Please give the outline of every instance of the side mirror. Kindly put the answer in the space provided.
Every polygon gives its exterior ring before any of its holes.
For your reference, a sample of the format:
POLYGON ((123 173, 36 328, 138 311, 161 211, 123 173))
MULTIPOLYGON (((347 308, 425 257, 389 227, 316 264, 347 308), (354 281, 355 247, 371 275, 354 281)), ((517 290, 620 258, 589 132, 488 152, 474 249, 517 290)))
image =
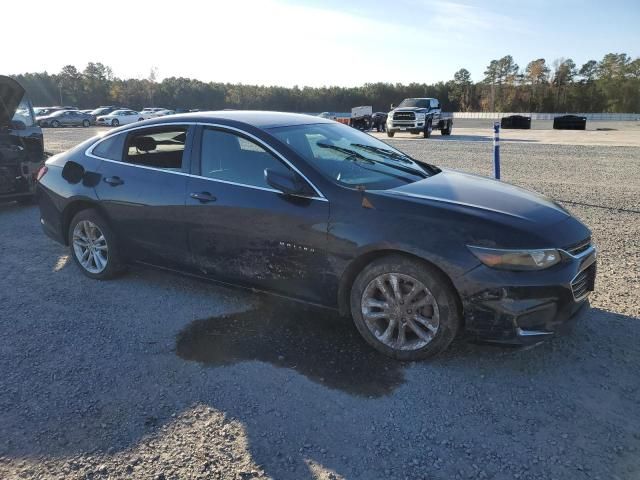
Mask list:
POLYGON ((268 185, 281 192, 287 195, 300 195, 304 196, 308 194, 305 183, 293 172, 287 173, 277 172, 268 168, 264 170, 265 179, 268 185))
POLYGON ((26 130, 26 124, 23 122, 19 120, 12 120, 9 125, 9 129, 12 130, 26 130))
POLYGON ((395 107, 395 105, 393 104, 390 105, 390 110, 393 110, 395 107))

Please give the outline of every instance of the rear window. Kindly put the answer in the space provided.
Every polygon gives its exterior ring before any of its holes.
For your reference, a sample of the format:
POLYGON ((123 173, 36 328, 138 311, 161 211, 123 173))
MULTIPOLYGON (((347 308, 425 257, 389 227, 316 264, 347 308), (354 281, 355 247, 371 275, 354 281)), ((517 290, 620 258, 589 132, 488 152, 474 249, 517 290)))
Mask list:
POLYGON ((93 149, 92 154, 98 157, 112 160, 121 161, 124 141, 124 135, 115 135, 105 139, 101 142, 93 149))

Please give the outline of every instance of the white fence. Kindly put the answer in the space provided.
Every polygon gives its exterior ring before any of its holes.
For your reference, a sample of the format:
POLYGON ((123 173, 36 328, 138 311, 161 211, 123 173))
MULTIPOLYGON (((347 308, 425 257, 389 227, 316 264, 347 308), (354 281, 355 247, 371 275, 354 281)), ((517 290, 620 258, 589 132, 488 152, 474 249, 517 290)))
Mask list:
POLYGON ((589 120, 594 121, 640 121, 640 113, 526 113, 492 112, 452 112, 453 118, 468 119, 499 119, 503 117, 514 115, 530 116, 532 120, 552 120, 558 116, 570 114, 585 117, 589 120))

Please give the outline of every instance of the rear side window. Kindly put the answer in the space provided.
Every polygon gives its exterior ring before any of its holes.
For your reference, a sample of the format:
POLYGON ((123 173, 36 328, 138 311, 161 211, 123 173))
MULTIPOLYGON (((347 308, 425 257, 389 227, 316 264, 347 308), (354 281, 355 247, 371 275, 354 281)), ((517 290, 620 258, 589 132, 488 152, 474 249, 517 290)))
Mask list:
POLYGON ((95 156, 105 159, 120 161, 122 160, 122 155, 124 140, 124 135, 115 135, 105 139, 96 146, 91 153, 95 156))
POLYGON ((154 129, 138 130, 128 136, 124 150, 126 158, 125 162, 137 165, 162 169, 176 171, 182 171, 184 153, 187 135, 187 126, 184 127, 174 127, 159 129, 154 129))
POLYGON ((291 171, 286 165, 257 143, 244 137, 228 132, 211 128, 204 128, 202 136, 201 161, 201 175, 208 178, 264 188, 273 188, 265 182, 265 168, 284 173, 291 171))

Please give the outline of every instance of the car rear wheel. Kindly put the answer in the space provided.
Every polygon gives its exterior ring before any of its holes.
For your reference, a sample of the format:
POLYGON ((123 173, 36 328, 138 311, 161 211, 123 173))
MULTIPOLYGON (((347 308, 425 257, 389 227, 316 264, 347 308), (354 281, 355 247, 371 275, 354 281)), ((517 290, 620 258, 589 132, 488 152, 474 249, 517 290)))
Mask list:
POLYGON ((115 277, 123 271, 123 264, 119 255, 115 236, 108 224, 99 213, 92 209, 78 212, 71 221, 68 233, 70 250, 74 260, 84 274, 95 279, 109 279, 115 277))
POLYGON ((445 124, 445 128, 444 126, 441 130, 441 135, 447 136, 451 134, 452 128, 452 123, 451 121, 447 121, 445 124))
POLYGON ((143 121, 145 119, 141 117, 137 120, 139 121, 143 121))
POLYGON ((60 122, 56 120, 53 120, 51 123, 51 127, 53 128, 57 128, 60 127, 60 122))
POLYGON ((376 260, 367 266, 357 277, 352 288, 350 301, 353 320, 359 332, 370 345, 383 354, 401 360, 417 360, 432 356, 447 348, 457 334, 461 321, 456 294, 443 274, 429 266, 402 256, 389 256, 376 260))
POLYGON ((113 127, 115 127, 119 126, 119 121, 116 119, 114 119, 111 124, 112 124, 113 127))
POLYGON ((393 138, 395 133, 395 132, 387 130, 387 135, 389 138, 393 138))
POLYGON ((86 128, 90 126, 90 124, 89 120, 84 119, 82 123, 83 127, 85 127, 86 128))

